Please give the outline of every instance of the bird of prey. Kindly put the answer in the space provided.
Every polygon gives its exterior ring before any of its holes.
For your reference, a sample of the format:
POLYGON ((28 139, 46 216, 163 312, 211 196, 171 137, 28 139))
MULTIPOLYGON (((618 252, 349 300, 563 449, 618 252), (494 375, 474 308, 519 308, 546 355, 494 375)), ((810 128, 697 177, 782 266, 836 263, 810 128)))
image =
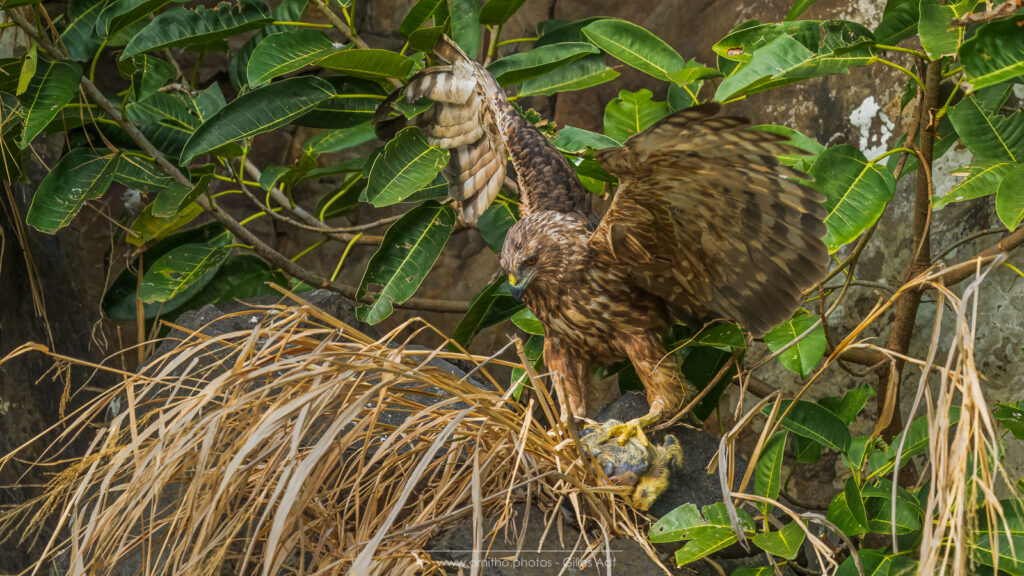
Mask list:
MULTIPOLYGON (((650 413, 608 429, 622 444, 635 434, 643 439, 643 428, 681 409, 696 392, 667 351, 663 340, 675 321, 696 325, 719 317, 740 323, 757 337, 788 318, 801 303, 801 294, 824 276, 828 259, 820 193, 796 181, 802 175, 778 163, 776 156, 795 152, 780 135, 748 129, 746 119, 718 116, 719 105, 708 104, 676 112, 630 138, 622 146, 598 150, 595 157, 620 183, 604 216, 595 213, 590 198, 569 162, 536 127, 517 113, 492 75, 443 36, 434 52, 450 65, 425 68, 386 102, 403 95, 407 103, 429 98, 434 107, 412 119, 432 144, 452 151, 445 173, 453 199, 460 200, 465 220, 473 222, 500 191, 509 156, 518 181, 520 220, 509 230, 499 258, 514 296, 523 302, 545 327, 543 361, 564 392, 571 414, 583 418, 598 411, 588 391, 593 386, 590 367, 630 360, 645 387, 650 413)), ((378 120, 386 124, 388 106, 383 106, 378 120)))

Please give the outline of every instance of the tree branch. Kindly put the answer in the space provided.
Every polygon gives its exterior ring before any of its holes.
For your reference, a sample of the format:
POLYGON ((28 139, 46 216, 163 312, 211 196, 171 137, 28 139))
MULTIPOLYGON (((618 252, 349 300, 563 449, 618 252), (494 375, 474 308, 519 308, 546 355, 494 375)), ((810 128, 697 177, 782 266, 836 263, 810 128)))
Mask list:
MULTIPOLYGON (((919 116, 918 129, 919 137, 914 214, 913 250, 904 275, 904 282, 908 282, 929 268, 931 260, 930 218, 931 212, 932 181, 930 172, 933 157, 936 128, 933 110, 938 107, 939 85, 942 75, 941 61, 936 60, 925 63, 923 97, 918 110, 919 116)), ((903 427, 902 417, 899 406, 900 378, 904 362, 898 359, 890 365, 885 363, 878 372, 877 400, 879 419, 889 416, 888 422, 880 421, 877 427, 884 427, 883 436, 890 441, 903 427)), ((912 338, 922 290, 916 289, 907 292, 897 300, 895 317, 886 348, 900 354, 906 354, 912 338)))

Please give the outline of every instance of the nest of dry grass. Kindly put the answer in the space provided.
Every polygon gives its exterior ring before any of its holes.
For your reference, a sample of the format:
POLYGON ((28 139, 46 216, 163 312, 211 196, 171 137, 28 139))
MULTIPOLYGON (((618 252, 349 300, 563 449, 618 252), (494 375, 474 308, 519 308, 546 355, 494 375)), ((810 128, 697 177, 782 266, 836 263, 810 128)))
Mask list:
MULTIPOLYGON (((455 522, 474 519, 477 555, 485 555, 489 537, 482 529, 485 515, 499 519, 494 530, 523 528, 510 523, 509 504, 520 501, 536 502, 551 513, 532 522, 565 522, 564 509, 588 535, 579 556, 601 554, 612 535, 631 535, 655 556, 618 489, 602 481, 558 418, 556 403, 540 388, 527 404, 514 402, 488 368, 509 363, 446 348, 416 349, 409 344, 431 326, 414 319, 377 341, 296 298, 297 304, 271 306, 237 313, 255 319, 251 329, 209 337, 198 330, 66 419, 52 451, 72 437, 92 437, 86 456, 69 462, 54 462, 57 471, 43 496, 2 517, 0 532, 47 539, 37 570, 51 563, 69 574, 111 574, 119 566, 138 566, 140 573, 203 575, 219 573, 385 574, 440 573, 440 567, 422 550, 431 536, 455 522), (460 360, 474 367, 465 377, 437 364, 437 360, 460 360), (39 534, 39 519, 56 515, 60 526, 51 534, 39 534), (96 430, 110 406, 119 404, 121 409, 96 430)), ((30 345, 13 354, 40 348, 30 345)))

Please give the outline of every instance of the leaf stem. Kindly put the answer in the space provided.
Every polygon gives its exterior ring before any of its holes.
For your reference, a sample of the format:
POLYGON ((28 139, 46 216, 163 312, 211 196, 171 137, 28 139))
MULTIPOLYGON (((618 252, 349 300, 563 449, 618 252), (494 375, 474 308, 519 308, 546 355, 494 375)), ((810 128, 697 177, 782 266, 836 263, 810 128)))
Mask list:
POLYGON ((538 40, 538 37, 524 37, 520 38, 516 38, 498 42, 495 47, 500 47, 506 45, 522 42, 534 42, 538 40))
POLYGON ((271 25, 284 26, 288 26, 309 28, 322 29, 329 29, 334 27, 329 24, 321 24, 296 21, 274 21, 271 25))
POLYGON ((922 59, 927 59, 927 55, 923 52, 909 48, 892 45, 879 44, 875 44, 874 47, 880 50, 889 51, 895 51, 910 54, 922 59))
POLYGON ((925 86, 919 77, 912 71, 900 65, 880 57, 876 56, 873 60, 898 70, 911 77, 922 91, 924 90, 925 86))
POLYGON ((872 164, 876 164, 883 159, 893 154, 898 153, 905 152, 909 154, 916 154, 916 151, 912 149, 904 147, 898 147, 900 148, 895 148, 882 154, 871 161, 872 164))
POLYGON ((352 248, 363 234, 361 231, 348 243, 339 260, 331 277, 331 281, 334 281, 340 272, 343 264, 352 248))

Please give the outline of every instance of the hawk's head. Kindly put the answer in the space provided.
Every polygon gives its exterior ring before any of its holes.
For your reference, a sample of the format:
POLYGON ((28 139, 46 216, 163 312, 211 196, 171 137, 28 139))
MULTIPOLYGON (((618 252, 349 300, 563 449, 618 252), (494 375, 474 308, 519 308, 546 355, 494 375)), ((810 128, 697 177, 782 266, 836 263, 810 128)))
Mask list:
POLYGON ((501 266, 507 274, 512 295, 521 301, 530 286, 530 295, 542 292, 555 293, 559 288, 560 282, 567 271, 585 261, 583 257, 587 250, 586 242, 589 235, 585 222, 575 215, 551 211, 532 213, 515 224, 508 232, 501 253, 501 266))

